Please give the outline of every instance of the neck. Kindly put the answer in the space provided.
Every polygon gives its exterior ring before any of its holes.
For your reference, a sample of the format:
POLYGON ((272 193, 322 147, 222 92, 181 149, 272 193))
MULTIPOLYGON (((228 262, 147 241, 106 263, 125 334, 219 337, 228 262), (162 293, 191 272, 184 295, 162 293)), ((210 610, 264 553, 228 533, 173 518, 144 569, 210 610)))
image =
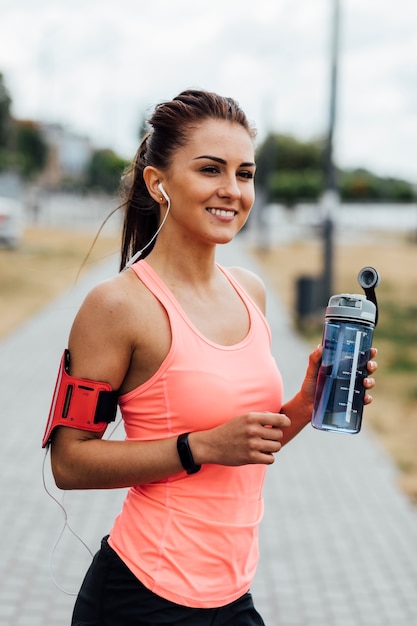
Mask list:
POLYGON ((169 282, 172 280, 191 283, 200 285, 211 280, 215 273, 215 257, 216 245, 204 246, 186 246, 162 245, 162 243, 157 241, 152 251, 146 258, 148 262, 159 275, 169 282))

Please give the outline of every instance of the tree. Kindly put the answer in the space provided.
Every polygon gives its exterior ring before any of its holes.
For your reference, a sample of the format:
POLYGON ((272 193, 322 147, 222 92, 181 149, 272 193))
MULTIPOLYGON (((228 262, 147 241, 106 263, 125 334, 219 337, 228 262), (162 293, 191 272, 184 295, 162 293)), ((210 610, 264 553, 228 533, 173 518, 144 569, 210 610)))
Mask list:
POLYGON ((293 137, 280 134, 269 134, 257 150, 257 165, 256 182, 257 186, 262 188, 268 201, 282 202, 291 207, 300 200, 316 200, 323 191, 323 174, 324 142, 319 140, 303 142, 293 137))
POLYGON ((2 72, 0 74, 0 169, 11 169, 19 171, 24 178, 28 179, 32 177, 43 169, 46 163, 48 149, 37 123, 30 121, 20 121, 13 118, 11 114, 12 99, 5 85, 2 72))
POLYGON ((272 174, 268 182, 269 188, 269 196, 272 201, 280 202, 285 204, 289 208, 293 207, 297 202, 304 201, 315 202, 322 195, 324 188, 324 179, 323 172, 318 169, 310 169, 294 170, 288 169, 281 171, 277 171, 272 174))
MULTIPOLYGON (((276 134, 269 134, 257 150, 257 161, 256 184, 262 191, 267 202, 279 202, 291 207, 301 201, 317 202, 324 190, 324 141, 319 139, 312 141, 302 142, 291 136, 276 134)), ((349 202, 380 201, 403 202, 416 201, 416 192, 412 185, 406 181, 390 177, 382 178, 363 168, 352 170, 338 170, 339 192, 342 200, 349 202)))
POLYGON ((416 196, 412 184, 400 179, 396 179, 391 177, 382 178, 375 175, 366 169, 358 168, 359 169, 344 171, 340 177, 340 192, 342 200, 354 202, 375 201, 406 202, 410 202, 414 201, 416 196))
POLYGON ((3 74, 0 72, 0 149, 9 147, 9 145, 12 123, 12 118, 10 110, 12 101, 8 91, 4 82, 3 74))
POLYGON ((15 147, 18 154, 18 161, 23 177, 27 179, 33 178, 33 176, 42 171, 46 164, 48 153, 48 147, 44 140, 41 132, 37 123, 32 121, 15 121, 15 147))
POLYGON ((119 156, 109 149, 103 149, 94 152, 87 170, 87 185, 95 189, 112 194, 116 192, 119 188, 121 177, 129 162, 119 156))

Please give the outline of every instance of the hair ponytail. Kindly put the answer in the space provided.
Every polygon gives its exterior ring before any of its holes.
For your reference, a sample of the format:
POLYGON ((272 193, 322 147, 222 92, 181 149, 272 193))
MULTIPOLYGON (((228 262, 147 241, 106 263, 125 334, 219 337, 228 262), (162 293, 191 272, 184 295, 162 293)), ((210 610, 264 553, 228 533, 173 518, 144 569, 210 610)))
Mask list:
MULTIPOLYGON (((143 171, 147 164, 146 159, 148 133, 143 139, 131 164, 125 172, 122 178, 121 185, 122 206, 125 210, 122 237, 120 270, 124 269, 128 261, 134 254, 138 250, 145 246, 157 229, 159 220, 159 206, 149 194, 143 178, 143 171)), ((147 254, 151 249, 150 245, 147 254)))

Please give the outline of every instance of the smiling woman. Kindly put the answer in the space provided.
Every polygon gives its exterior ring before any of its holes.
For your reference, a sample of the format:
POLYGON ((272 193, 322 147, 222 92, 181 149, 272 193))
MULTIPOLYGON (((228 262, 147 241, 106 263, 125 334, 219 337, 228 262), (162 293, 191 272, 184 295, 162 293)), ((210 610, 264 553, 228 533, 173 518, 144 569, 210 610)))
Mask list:
MULTIPOLYGON (((260 626, 264 623, 254 607, 249 590, 258 562, 258 526, 263 510, 262 490, 267 466, 273 464, 275 454, 310 421, 321 348, 311 354, 302 388, 294 398, 283 404, 283 382, 271 353, 269 328, 265 316, 265 290, 259 278, 242 268, 224 268, 215 262, 216 245, 230 242, 247 221, 254 199, 254 132, 236 101, 213 93, 191 90, 157 106, 150 120, 151 131, 144 139, 123 182, 125 215, 120 275, 93 288, 79 310, 71 330, 63 378, 75 390, 116 390, 126 433, 126 441, 103 440, 106 423, 112 419, 114 406, 104 411, 101 401, 87 405, 77 391, 77 427, 69 427, 57 405, 68 394, 59 376, 43 444, 51 444, 53 473, 58 486, 65 489, 130 488, 121 512, 88 571, 74 609, 72 626, 95 624, 106 626, 179 624, 260 626)), ((72 410, 70 399, 64 406, 65 415, 72 410)), ((372 389, 374 380, 367 377, 365 385, 372 389)), ((370 373, 377 367, 371 362, 368 366, 370 373)))

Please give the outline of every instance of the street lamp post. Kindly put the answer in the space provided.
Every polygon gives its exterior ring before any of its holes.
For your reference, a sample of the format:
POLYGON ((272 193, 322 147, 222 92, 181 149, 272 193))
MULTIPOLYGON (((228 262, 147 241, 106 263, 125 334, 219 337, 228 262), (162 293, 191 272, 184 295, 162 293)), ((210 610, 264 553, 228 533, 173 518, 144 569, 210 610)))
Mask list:
POLYGON ((322 201, 324 210, 324 217, 322 229, 323 243, 323 267, 321 295, 322 299, 321 304, 325 306, 333 290, 333 250, 334 228, 332 213, 338 201, 338 196, 335 165, 333 155, 334 134, 336 117, 336 106, 338 63, 340 17, 340 0, 332 0, 333 6, 331 44, 331 59, 329 117, 327 136, 325 150, 324 170, 325 190, 322 201))

